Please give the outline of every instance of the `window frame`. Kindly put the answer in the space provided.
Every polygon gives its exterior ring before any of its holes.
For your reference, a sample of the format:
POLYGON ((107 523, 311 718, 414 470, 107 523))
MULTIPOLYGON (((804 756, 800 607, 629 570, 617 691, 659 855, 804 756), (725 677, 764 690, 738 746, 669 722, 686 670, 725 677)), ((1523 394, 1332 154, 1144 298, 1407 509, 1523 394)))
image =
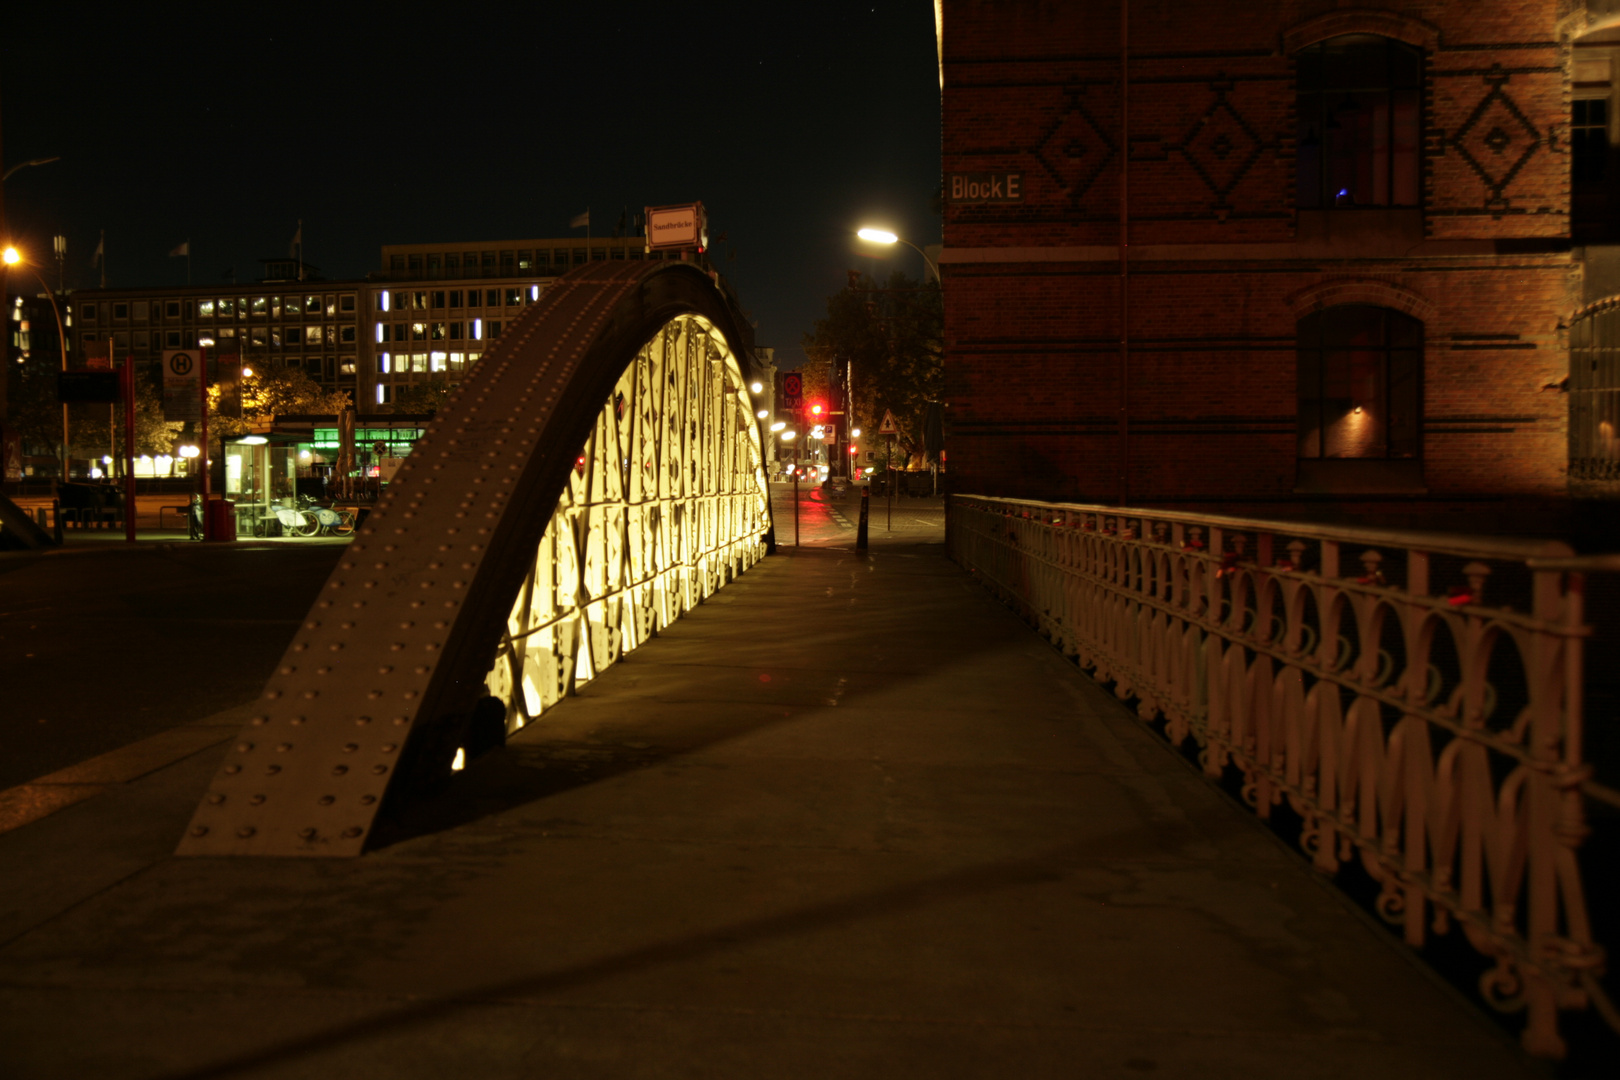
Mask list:
POLYGON ((1321 308, 1296 321, 1295 377, 1296 461, 1303 463, 1332 462, 1421 462, 1423 458, 1425 400, 1424 396, 1426 328, 1422 320, 1397 309, 1371 304, 1350 304, 1321 308), (1379 454, 1328 454, 1328 402, 1335 400, 1327 395, 1330 354, 1356 352, 1378 354, 1380 399, 1377 404, 1381 421, 1383 451, 1379 454), (1410 375, 1411 453, 1391 452, 1397 408, 1394 354, 1410 355, 1412 367, 1410 375), (1349 312, 1377 313, 1380 341, 1375 345, 1328 341, 1324 328, 1330 319, 1343 319, 1349 312), (1307 454, 1307 400, 1316 401, 1316 452, 1307 454), (1403 344, 1395 340, 1402 327, 1411 332, 1411 341, 1403 344), (1307 383, 1307 364, 1315 364, 1314 379, 1307 383), (1319 389, 1313 400, 1306 398, 1306 391, 1312 385, 1319 389))
MULTIPOLYGON (((1422 173, 1425 113, 1423 103, 1426 75, 1427 50, 1392 37, 1374 34, 1356 33, 1333 36, 1300 49, 1293 56, 1296 135, 1294 202, 1297 210, 1414 209, 1423 207, 1422 173), (1383 110, 1386 201, 1358 201, 1356 193, 1347 188, 1336 190, 1327 132, 1344 129, 1334 119, 1356 95, 1384 94, 1383 110), (1327 72, 1329 51, 1372 41, 1382 41, 1385 52, 1384 77, 1382 83, 1331 84, 1327 72), (1410 174, 1398 175, 1402 132, 1397 130, 1398 96, 1411 95, 1410 174), (1412 63, 1413 81, 1410 85, 1401 82, 1397 72, 1402 57, 1412 63), (1316 86, 1308 89, 1306 67, 1315 56, 1316 86), (1304 189, 1313 170, 1317 179, 1317 192, 1308 198, 1304 189), (1410 189, 1411 201, 1397 201, 1397 193, 1402 186, 1410 189), (1308 116, 1311 105, 1306 98, 1317 98, 1315 116, 1308 116), (1307 167, 1307 155, 1315 154, 1314 170, 1307 167), (1334 97, 1340 99, 1340 108, 1329 109, 1334 97)), ((1379 154, 1376 147, 1359 149, 1350 157, 1360 174, 1366 156, 1379 154)))

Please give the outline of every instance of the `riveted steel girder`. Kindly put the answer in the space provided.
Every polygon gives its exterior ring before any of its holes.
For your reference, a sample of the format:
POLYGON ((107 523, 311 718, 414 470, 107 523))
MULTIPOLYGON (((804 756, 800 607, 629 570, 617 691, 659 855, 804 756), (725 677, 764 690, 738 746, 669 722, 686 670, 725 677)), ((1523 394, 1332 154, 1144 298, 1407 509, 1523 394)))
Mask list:
POLYGON ((262 707, 233 742, 177 849, 179 854, 354 855, 365 849, 381 808, 441 780, 488 722, 512 731, 763 555, 770 523, 757 424, 745 392, 752 359, 731 352, 738 336, 733 310, 708 276, 689 263, 591 263, 564 276, 496 341, 445 404, 349 547, 265 688, 262 707))

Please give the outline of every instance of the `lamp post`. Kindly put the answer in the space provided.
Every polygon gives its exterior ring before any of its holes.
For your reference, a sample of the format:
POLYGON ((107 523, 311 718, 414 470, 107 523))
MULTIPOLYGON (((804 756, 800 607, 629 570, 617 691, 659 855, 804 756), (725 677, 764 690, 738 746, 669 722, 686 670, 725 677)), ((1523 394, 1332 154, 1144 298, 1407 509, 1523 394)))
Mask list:
POLYGON ((873 227, 863 227, 855 233, 860 239, 885 246, 900 243, 910 247, 922 257, 927 268, 932 274, 935 281, 942 284, 938 267, 922 248, 900 237, 891 231, 873 227))
MULTIPOLYGON (((6 268, 20 265, 26 267, 40 283, 51 305, 58 329, 61 371, 65 373, 68 369, 68 348, 61 311, 54 294, 34 265, 24 259, 16 247, 7 245, 0 255, 0 260, 6 268)), ((68 405, 64 402, 62 406, 61 483, 69 480, 69 414, 68 405)))

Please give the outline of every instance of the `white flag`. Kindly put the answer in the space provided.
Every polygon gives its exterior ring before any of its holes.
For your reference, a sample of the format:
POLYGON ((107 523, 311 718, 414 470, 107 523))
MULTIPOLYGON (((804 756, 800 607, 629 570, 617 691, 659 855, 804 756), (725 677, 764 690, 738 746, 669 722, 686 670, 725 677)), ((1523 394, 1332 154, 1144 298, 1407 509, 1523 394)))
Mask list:
MULTIPOLYGON (((169 252, 169 257, 189 256, 189 240, 178 245, 169 252)), ((98 255, 101 249, 98 246, 98 255)))
POLYGON ((588 208, 586 211, 574 216, 570 222, 570 228, 588 228, 590 224, 590 216, 588 208))

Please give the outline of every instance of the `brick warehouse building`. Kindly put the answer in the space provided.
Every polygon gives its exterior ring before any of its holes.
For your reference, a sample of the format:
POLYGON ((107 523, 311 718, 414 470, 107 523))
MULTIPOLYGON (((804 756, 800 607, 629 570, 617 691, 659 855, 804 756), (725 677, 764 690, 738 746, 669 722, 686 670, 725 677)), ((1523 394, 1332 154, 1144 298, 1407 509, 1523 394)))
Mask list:
POLYGON ((1122 2, 944 0, 941 19, 948 448, 954 490, 1065 500, 1213 507, 1268 515, 1374 513, 1391 520, 1517 525, 1503 511, 1566 507, 1578 458, 1576 495, 1609 494, 1620 420, 1602 374, 1571 377, 1571 336, 1589 345, 1602 299, 1618 291, 1605 191, 1615 184, 1612 90, 1615 16, 1561 0, 1441 0, 1349 7, 1329 3, 1130 0, 1122 44, 1122 2))

